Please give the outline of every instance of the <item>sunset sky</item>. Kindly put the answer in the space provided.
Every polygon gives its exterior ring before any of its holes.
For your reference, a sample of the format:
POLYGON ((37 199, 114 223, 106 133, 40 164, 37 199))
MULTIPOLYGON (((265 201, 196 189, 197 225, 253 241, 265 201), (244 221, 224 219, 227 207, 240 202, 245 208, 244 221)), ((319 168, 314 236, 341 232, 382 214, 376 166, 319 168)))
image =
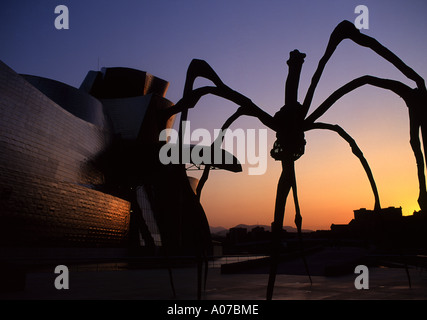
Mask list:
MULTIPOLYGON (((426 0, 348 1, 225 0, 205 1, 164 0, 152 1, 50 1, 11 0, 0 2, 0 59, 17 72, 47 77, 78 87, 88 71, 104 67, 124 66, 143 70, 171 82, 166 98, 176 103, 182 95, 187 67, 193 58, 206 60, 227 85, 247 96, 257 105, 273 116, 284 103, 284 83, 288 72, 286 63, 290 51, 297 49, 307 54, 301 75, 299 101, 303 101, 312 76, 325 49, 331 32, 341 20, 356 21, 355 7, 362 4, 369 8, 369 29, 362 32, 375 38, 391 50, 423 77, 427 79, 427 4, 426 0), (55 30, 55 7, 61 3, 69 8, 70 29, 55 30)), ((417 210, 418 186, 415 161, 409 142, 409 122, 406 106, 401 98, 390 92, 367 86, 346 95, 318 120, 342 126, 358 143, 370 165, 378 186, 382 207, 402 206, 404 215, 417 210)), ((368 180, 360 163, 344 140, 333 132, 316 130, 306 133, 306 153, 296 164, 297 182, 304 229, 328 229, 332 223, 348 223, 353 217, 353 209, 373 208, 374 200, 368 180)), ((248 164, 241 173, 212 171, 201 198, 211 226, 230 227, 240 223, 269 225, 273 220, 275 193, 282 166, 268 156, 267 171, 264 175, 248 175, 248 164)), ((334 91, 351 80, 365 74, 402 81, 412 87, 416 86, 390 64, 371 51, 346 40, 340 45, 326 67, 316 91, 310 112, 334 91)), ((192 129, 204 128, 213 133, 236 110, 236 106, 220 98, 210 96, 203 99, 189 114, 192 129)), ((260 129, 264 127, 255 119, 244 117, 235 122, 231 129, 260 129)), ((289 197, 284 224, 294 226, 293 202, 289 197)), ((274 132, 269 131, 267 156, 275 139, 274 132)))

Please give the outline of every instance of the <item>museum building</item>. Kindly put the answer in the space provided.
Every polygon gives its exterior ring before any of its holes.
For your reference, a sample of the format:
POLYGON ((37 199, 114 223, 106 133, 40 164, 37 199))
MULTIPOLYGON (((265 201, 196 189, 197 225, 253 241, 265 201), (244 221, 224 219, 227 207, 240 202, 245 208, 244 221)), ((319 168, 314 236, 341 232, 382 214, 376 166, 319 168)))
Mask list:
POLYGON ((0 60, 0 247, 158 247, 167 242, 171 252, 184 253, 192 247, 210 239, 209 226, 204 211, 194 194, 194 180, 183 176, 178 166, 160 164, 158 157, 160 131, 173 126, 174 116, 164 119, 162 111, 173 106, 172 102, 165 98, 169 83, 146 72, 128 68, 104 68, 100 71, 89 71, 79 89, 57 81, 36 76, 18 74, 0 60))

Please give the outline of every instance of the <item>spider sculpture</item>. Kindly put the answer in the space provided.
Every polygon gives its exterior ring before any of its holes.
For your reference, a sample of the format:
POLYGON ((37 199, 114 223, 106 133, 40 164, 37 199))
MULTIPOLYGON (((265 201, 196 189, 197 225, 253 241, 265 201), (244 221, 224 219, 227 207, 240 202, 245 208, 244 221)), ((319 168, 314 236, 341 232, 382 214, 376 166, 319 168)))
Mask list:
MULTIPOLYGON (((280 234, 282 229, 286 202, 291 188, 295 205, 295 223, 301 240, 302 219, 299 206, 294 163, 304 154, 306 141, 304 131, 316 129, 324 129, 336 132, 351 145, 352 151, 360 160, 369 179, 375 200, 374 209, 380 210, 380 201, 374 179, 368 164, 357 144, 340 126, 316 121, 339 99, 357 88, 367 84, 389 90, 401 96, 408 107, 410 124, 410 143, 417 163, 419 186, 419 195, 418 202, 422 211, 427 210, 427 196, 424 169, 425 156, 422 151, 420 140, 420 131, 423 138, 423 146, 426 151, 427 135, 427 119, 426 115, 427 95, 424 79, 408 66, 393 53, 373 38, 363 34, 350 21, 343 21, 335 28, 330 37, 326 50, 313 76, 305 98, 302 104, 298 102, 297 94, 301 70, 305 55, 297 50, 292 51, 288 61, 289 71, 285 87, 285 104, 273 117, 265 112, 253 103, 250 99, 228 87, 205 61, 199 60, 193 60, 188 68, 184 91, 182 99, 174 106, 167 111, 166 118, 181 111, 181 125, 180 130, 182 136, 182 122, 187 119, 188 109, 194 107, 202 96, 212 94, 229 100, 240 106, 237 110, 224 124, 222 129, 228 128, 232 122, 242 115, 252 116, 257 118, 266 126, 276 132, 276 140, 271 151, 271 156, 282 163, 282 172, 278 182, 272 232, 273 238, 272 243, 271 266, 267 290, 267 300, 272 298, 280 250, 280 234), (326 65, 339 43, 346 38, 350 39, 359 45, 369 48, 392 64, 408 78, 416 83, 416 88, 411 88, 399 81, 379 78, 367 75, 356 79, 346 84, 334 92, 309 115, 308 113, 316 87, 326 65), (203 77, 212 81, 215 86, 206 86, 193 89, 194 80, 198 77, 203 77)), ((207 179, 211 165, 207 164, 204 169, 197 191, 197 196, 199 200, 201 191, 207 179)), ((224 139, 221 135, 218 139, 224 139)))

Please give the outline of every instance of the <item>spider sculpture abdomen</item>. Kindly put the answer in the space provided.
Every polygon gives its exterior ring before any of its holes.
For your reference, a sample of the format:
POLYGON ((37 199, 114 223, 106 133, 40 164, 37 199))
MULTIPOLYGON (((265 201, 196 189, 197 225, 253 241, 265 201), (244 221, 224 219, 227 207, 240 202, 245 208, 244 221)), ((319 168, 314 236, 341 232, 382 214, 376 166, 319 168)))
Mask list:
POLYGON ((296 102, 282 107, 273 117, 277 124, 278 130, 276 133, 276 140, 272 149, 270 152, 271 157, 277 161, 280 160, 284 160, 288 159, 294 161, 298 159, 304 154, 306 142, 303 127, 304 114, 300 103, 296 102))

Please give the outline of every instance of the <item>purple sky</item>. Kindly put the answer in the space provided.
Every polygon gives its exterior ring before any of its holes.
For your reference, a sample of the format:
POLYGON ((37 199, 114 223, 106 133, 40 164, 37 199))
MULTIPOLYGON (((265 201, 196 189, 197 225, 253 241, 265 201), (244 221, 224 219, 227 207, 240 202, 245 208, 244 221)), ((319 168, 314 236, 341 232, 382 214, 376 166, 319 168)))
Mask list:
MULTIPOLYGON (((302 101, 318 62, 324 51, 331 32, 338 23, 345 19, 353 22, 358 15, 353 12, 356 6, 362 4, 369 8, 369 30, 362 31, 375 38, 395 53, 422 76, 427 79, 427 4, 426 0, 386 1, 257 1, 247 0, 183 1, 177 0, 161 1, 50 1, 13 0, 0 2, 0 59, 17 72, 44 76, 78 87, 88 71, 99 67, 122 66, 140 69, 171 82, 166 98, 174 102, 178 101, 182 94, 187 66, 193 58, 204 59, 213 67, 226 84, 249 97, 258 105, 273 115, 284 103, 284 84, 287 74, 286 62, 290 51, 297 49, 307 54, 301 76, 299 101, 302 101), (69 7, 70 30, 56 30, 54 9, 59 3, 69 7)), ((402 149, 409 162, 414 160, 409 148, 408 121, 405 106, 398 97, 374 88, 362 88, 336 104, 321 120, 341 124, 358 142, 365 154, 373 159, 383 159, 387 153, 402 149), (375 154, 380 143, 388 144, 389 148, 375 154)), ((335 90, 352 79, 367 74, 400 80, 413 87, 396 69, 366 48, 361 48, 347 40, 341 44, 327 66, 313 100, 313 107, 319 104, 335 90)), ((299 174, 302 185, 316 179, 317 171, 329 170, 327 164, 334 152, 351 152, 336 136, 310 133, 307 137, 307 159, 300 162, 299 174)), ((235 109, 234 105, 218 98, 206 97, 189 115, 193 128, 218 128, 235 109)), ((272 173, 264 178, 270 183, 273 198, 278 175, 277 163, 268 160, 272 173)), ((262 128, 255 119, 242 118, 235 123, 234 128, 262 128)), ((209 217, 209 200, 222 196, 206 186, 207 213, 209 217)), ((327 226, 333 222, 348 222, 354 208, 348 207, 343 221, 327 221, 318 225, 327 226)), ((252 179, 243 173, 239 184, 252 184, 252 179)), ((412 166, 409 170, 413 184, 416 170, 412 166)), ((235 221, 253 223, 257 221, 245 221, 241 214, 235 221)), ((222 183, 213 176, 211 184, 215 186, 222 183)), ((267 219, 258 221, 268 224, 272 217, 272 211, 267 219)), ((274 134, 269 132, 269 144, 273 144, 274 134)), ((359 207, 371 205, 369 198, 365 204, 362 200, 359 207)), ((415 207, 417 193, 412 195, 415 202, 408 206, 415 207)), ((378 168, 384 167, 384 163, 378 160, 378 168)), ((400 206, 398 201, 385 204, 400 206)), ((399 195, 399 181, 394 181, 399 195)), ((216 225, 223 223, 214 219, 216 225)))

